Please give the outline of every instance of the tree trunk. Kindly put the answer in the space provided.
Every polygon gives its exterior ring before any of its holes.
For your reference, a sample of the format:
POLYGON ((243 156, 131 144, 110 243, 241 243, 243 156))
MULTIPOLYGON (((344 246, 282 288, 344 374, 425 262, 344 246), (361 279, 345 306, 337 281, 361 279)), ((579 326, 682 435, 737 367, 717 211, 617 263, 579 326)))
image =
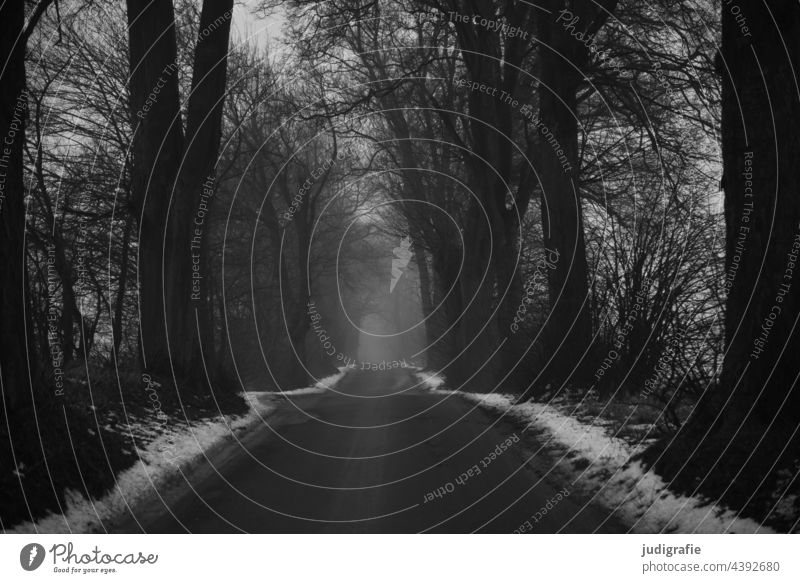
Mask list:
MULTIPOLYGON (((468 161, 470 183, 485 214, 480 220, 488 221, 490 229, 486 252, 491 244, 488 279, 489 292, 487 308, 493 303, 496 295, 497 310, 490 325, 494 338, 491 342, 506 340, 500 352, 493 357, 491 367, 509 371, 515 366, 519 355, 519 342, 509 335, 511 323, 522 296, 518 242, 520 238, 518 208, 507 208, 506 201, 511 189, 515 151, 513 118, 517 107, 512 104, 513 95, 518 89, 519 69, 523 60, 524 50, 518 41, 475 26, 472 22, 461 21, 455 25, 459 44, 470 81, 490 87, 490 92, 470 91, 467 96, 471 119, 468 126, 474 158, 468 161)), ((475 13, 490 20, 495 18, 499 4, 486 0, 473 3, 475 13)), ((507 7, 499 9, 509 21, 525 26, 528 7, 516 10, 507 7)), ((520 208, 526 207, 527 193, 518 193, 520 208)), ((466 237, 471 238, 473 234, 465 230, 466 237)))
POLYGON ((800 104, 794 75, 800 62, 800 7, 796 2, 778 1, 769 3, 753 2, 745 12, 753 37, 743 36, 733 14, 723 7, 723 57, 730 74, 723 83, 723 151, 726 229, 726 271, 736 270, 734 282, 727 299, 725 321, 727 349, 721 379, 722 391, 733 391, 735 400, 746 407, 755 406, 755 414, 766 421, 776 418, 790 422, 796 418, 797 395, 790 393, 800 371, 800 334, 797 329, 800 306, 800 281, 795 280, 794 266, 800 247, 800 169, 799 165, 800 104), (736 249, 741 236, 746 238, 744 253, 737 255, 736 249))
POLYGON ((24 0, 8 0, 0 4, 0 116, 0 136, 3 141, 0 147, 0 264, 4 267, 0 287, 0 380, 5 410, 9 411, 21 408, 30 403, 31 393, 29 386, 28 371, 36 368, 34 351, 29 349, 24 339, 27 327, 25 303, 26 285, 26 258, 24 246, 25 214, 23 172, 23 151, 27 96, 25 92, 25 44, 22 34, 24 23, 24 0))
POLYGON ((217 367, 217 376, 220 376, 224 371, 228 370, 228 366, 232 360, 230 350, 229 325, 225 313, 226 309, 224 292, 222 288, 224 282, 220 281, 212 289, 212 302, 216 302, 216 309, 218 314, 214 319, 215 322, 219 322, 219 338, 216 344, 217 351, 215 359, 215 363, 217 367))
POLYGON ((81 316, 77 306, 72 276, 71 263, 67 260, 64 239, 59 235, 53 240, 54 257, 54 267, 60 279, 62 294, 61 319, 60 323, 61 329, 61 339, 62 367, 73 361, 75 344, 73 338, 76 319, 80 326, 81 316))
POLYGON ((432 351, 436 370, 446 368, 452 361, 459 350, 458 327, 457 321, 462 312, 463 305, 461 291, 458 282, 461 249, 457 248, 452 248, 448 245, 442 245, 433 252, 432 260, 433 290, 433 304, 438 309, 431 321, 436 341, 432 351))
POLYGON ((800 5, 792 0, 748 3, 741 8, 749 30, 744 32, 729 6, 722 4, 723 42, 720 69, 723 79, 722 110, 723 171, 726 229, 726 275, 734 279, 725 304, 726 352, 719 386, 703 395, 693 415, 674 438, 651 449, 646 455, 676 487, 704 493, 751 515, 751 508, 773 509, 775 492, 787 497, 785 476, 794 475, 800 445, 796 431, 800 397, 797 390, 800 367, 800 333, 797 326, 800 313, 800 283, 797 279, 797 261, 800 250, 800 206, 797 199, 800 188, 800 102, 796 82, 800 51, 800 5))
POLYGON ((291 280, 284 256, 280 257, 281 279, 284 295, 283 300, 286 316, 286 331, 290 345, 289 368, 287 375, 287 382, 293 386, 304 386, 309 378, 306 350, 306 336, 310 327, 307 312, 307 306, 309 299, 309 288, 307 276, 306 265, 310 251, 310 243, 307 230, 306 220, 313 221, 313 217, 308 217, 306 197, 295 221, 297 243, 298 263, 299 267, 296 286, 292 286, 291 280))
POLYGON ((576 48, 577 43, 556 20, 562 1, 548 2, 552 14, 543 16, 540 28, 541 54, 540 117, 537 129, 541 143, 539 171, 542 193, 542 221, 545 246, 550 254, 558 257, 555 268, 548 270, 548 286, 551 310, 542 333, 547 361, 543 376, 545 381, 561 384, 571 378, 577 380, 573 373, 591 342, 591 321, 586 253, 578 177, 578 150, 577 91, 581 78, 575 69, 578 52, 576 48))
POLYGON ((456 383, 466 390, 489 391, 494 388, 494 374, 497 362, 495 351, 497 347, 497 317, 492 313, 493 303, 492 299, 494 284, 493 272, 490 262, 491 237, 489 227, 479 208, 475 206, 470 211, 465 232, 470 233, 470 238, 464 241, 464 265, 459 280, 460 295, 463 305, 458 324, 458 350, 453 367, 456 383))
POLYGON ((214 372, 213 360, 216 354, 210 322, 211 310, 208 286, 202 282, 210 277, 207 244, 207 223, 214 193, 214 180, 221 135, 221 124, 226 82, 228 44, 233 0, 203 1, 198 41, 195 49, 191 92, 188 102, 186 146, 179 177, 177 195, 170 210, 167 237, 170 246, 169 266, 173 270, 166 289, 169 307, 168 317, 173 364, 177 369, 203 380, 203 359, 210 375, 214 372), (201 358, 200 349, 202 345, 204 353, 201 358))
POLYGON ((512 326, 518 310, 523 301, 523 284, 520 262, 520 247, 518 243, 519 225, 515 210, 509 211, 501 209, 503 229, 497 245, 500 251, 496 255, 494 265, 495 277, 499 299, 498 316, 499 337, 506 339, 502 353, 503 370, 500 381, 515 380, 515 375, 521 373, 518 363, 525 348, 522 335, 512 333, 512 326))
POLYGON ((214 360, 213 338, 200 339, 200 334, 209 335, 208 288, 201 283, 208 275, 205 223, 213 194, 214 171, 220 142, 222 109, 226 80, 227 58, 232 0, 203 3, 194 61, 191 95, 188 102, 187 135, 185 141, 182 133, 177 78, 175 25, 171 0, 128 0, 131 78, 130 87, 134 126, 139 125, 134 137, 134 193, 141 206, 139 266, 141 318, 140 330, 143 365, 156 372, 175 374, 197 380, 205 380, 200 353, 201 342, 208 350, 205 356, 214 360))
POLYGON ((435 352, 435 345, 440 332, 434 322, 437 316, 434 312, 435 306, 433 302, 433 286, 423 241, 421 235, 414 235, 415 229, 412 228, 412 241, 415 247, 414 258, 419 278, 419 285, 421 304, 421 312, 422 318, 425 323, 425 339, 426 347, 424 355, 427 366, 438 367, 440 364, 434 356, 435 352))
MULTIPOLYGON (((129 32, 130 88, 131 117, 134 130, 133 145, 132 188, 140 212, 137 266, 139 287, 140 351, 143 367, 155 372, 170 374, 170 363, 165 316, 171 312, 165 302, 165 272, 169 278, 175 275, 164 259, 165 251, 175 243, 165 239, 169 202, 175 194, 176 179, 183 152, 183 136, 179 102, 177 55, 174 14, 172 0, 127 0, 129 32)), ((189 300, 185 297, 180 311, 185 311, 189 300)))
POLYGON ((127 289, 128 265, 131 233, 133 226, 132 222, 128 221, 124 226, 123 239, 121 244, 120 257, 120 272, 118 280, 118 286, 115 303, 112 329, 113 333, 113 352, 116 358, 119 356, 119 350, 122 338, 122 332, 125 298, 127 289))

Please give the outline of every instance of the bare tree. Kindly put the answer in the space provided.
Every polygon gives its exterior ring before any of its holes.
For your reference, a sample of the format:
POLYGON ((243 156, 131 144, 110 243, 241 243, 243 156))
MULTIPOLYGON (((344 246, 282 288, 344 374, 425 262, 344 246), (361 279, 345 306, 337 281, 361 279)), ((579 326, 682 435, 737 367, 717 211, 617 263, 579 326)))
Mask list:
MULTIPOLYGON (((170 0, 149 2, 130 0, 128 4, 131 76, 130 85, 132 119, 136 130, 134 136, 134 191, 141 208, 139 270, 141 286, 141 340, 143 361, 147 368, 165 374, 171 371, 202 381, 205 377, 200 361, 200 333, 209 330, 206 307, 209 292, 193 293, 193 261, 192 240, 197 228, 193 219, 201 202, 210 202, 220 135, 221 114, 226 80, 226 68, 232 1, 204 2, 195 52, 191 91, 187 101, 187 128, 185 137, 181 120, 174 9, 170 0), (198 303, 194 311, 187 306, 193 297, 198 303)), ((201 242, 198 265, 202 267, 203 246, 201 242)))

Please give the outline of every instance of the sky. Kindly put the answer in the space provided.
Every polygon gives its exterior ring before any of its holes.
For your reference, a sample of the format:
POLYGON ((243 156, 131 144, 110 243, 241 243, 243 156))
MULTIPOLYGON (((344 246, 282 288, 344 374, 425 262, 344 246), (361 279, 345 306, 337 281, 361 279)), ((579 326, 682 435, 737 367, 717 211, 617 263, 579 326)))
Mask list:
POLYGON ((232 23, 232 41, 237 44, 247 39, 254 40, 261 46, 275 47, 280 43, 282 35, 281 31, 285 21, 282 10, 276 10, 274 14, 264 18, 254 12, 261 0, 238 0, 235 2, 232 23))

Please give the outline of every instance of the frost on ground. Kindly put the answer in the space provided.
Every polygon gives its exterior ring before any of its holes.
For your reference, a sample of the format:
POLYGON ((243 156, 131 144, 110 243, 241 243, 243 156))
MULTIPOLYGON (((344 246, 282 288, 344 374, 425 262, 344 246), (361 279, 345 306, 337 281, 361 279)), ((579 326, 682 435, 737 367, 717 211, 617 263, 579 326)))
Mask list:
POLYGON ((287 395, 289 396, 311 394, 319 394, 331 389, 335 385, 352 369, 345 367, 338 367, 339 372, 324 378, 318 380, 314 386, 301 388, 285 391, 281 391, 275 394, 287 395))
POLYGON ((653 533, 670 532, 693 533, 750 533, 775 531, 748 518, 741 518, 734 512, 695 496, 691 497, 673 493, 659 475, 643 468, 640 462, 631 460, 639 451, 621 439, 608 435, 604 428, 586 424, 560 412, 550 405, 529 402, 515 403, 515 395, 462 393, 463 398, 507 416, 525 425, 526 429, 543 434, 563 450, 559 469, 564 471, 568 480, 586 496, 611 511, 634 532, 653 533))
POLYGON ((444 376, 429 371, 421 370, 421 371, 413 373, 419 385, 424 388, 431 390, 436 390, 445 384, 446 380, 444 376))
POLYGON ((151 417, 146 420, 129 416, 127 426, 121 423, 119 431, 132 434, 138 444, 145 444, 136 452, 139 459, 134 465, 117 476, 115 486, 100 499, 92 500, 73 490, 66 492, 65 514, 52 513, 35 522, 25 522, 8 531, 14 533, 71 533, 104 532, 104 524, 154 500, 160 492, 181 481, 183 474, 200 461, 209 449, 260 424, 262 419, 275 409, 276 403, 273 396, 264 392, 246 392, 244 396, 250 410, 247 414, 235 416, 221 416, 217 419, 189 423, 164 416, 160 419, 151 417))

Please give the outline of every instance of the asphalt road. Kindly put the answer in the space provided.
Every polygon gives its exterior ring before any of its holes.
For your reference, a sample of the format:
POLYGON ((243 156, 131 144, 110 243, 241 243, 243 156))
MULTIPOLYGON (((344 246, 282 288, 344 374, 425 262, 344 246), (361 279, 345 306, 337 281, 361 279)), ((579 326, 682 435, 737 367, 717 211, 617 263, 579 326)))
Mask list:
POLYGON ((533 437, 455 395, 441 395, 413 386, 413 377, 404 371, 385 373, 348 373, 335 389, 324 394, 284 397, 278 411, 269 417, 270 426, 261 426, 213 454, 168 495, 114 530, 121 531, 222 533, 227 532, 291 533, 310 532, 512 532, 528 520, 531 532, 620 532, 624 529, 604 511, 574 494, 558 496, 568 484, 558 483, 550 461, 530 453, 538 448, 533 437), (551 507, 537 523, 530 519, 550 502, 551 507))

